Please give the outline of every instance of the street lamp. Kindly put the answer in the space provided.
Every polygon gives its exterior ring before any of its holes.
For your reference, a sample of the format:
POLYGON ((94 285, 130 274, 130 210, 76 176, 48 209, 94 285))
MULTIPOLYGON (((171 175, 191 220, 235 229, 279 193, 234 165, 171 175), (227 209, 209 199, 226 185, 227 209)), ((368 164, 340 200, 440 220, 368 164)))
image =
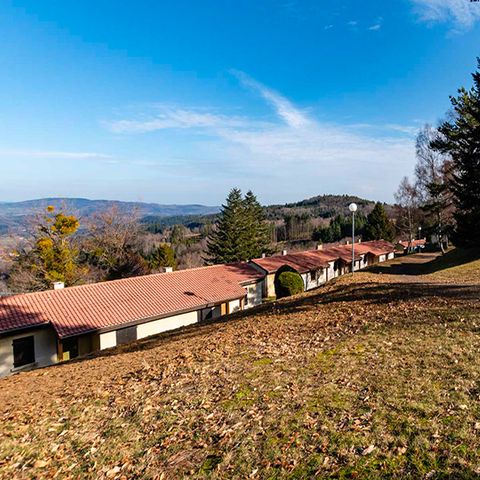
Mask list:
POLYGON ((421 238, 421 234, 422 228, 420 225, 418 228, 418 237, 419 241, 421 238))
POLYGON ((354 203, 350 203, 349 208, 350 212, 352 212, 352 275, 354 274, 355 254, 355 211, 356 213, 358 206, 354 203))

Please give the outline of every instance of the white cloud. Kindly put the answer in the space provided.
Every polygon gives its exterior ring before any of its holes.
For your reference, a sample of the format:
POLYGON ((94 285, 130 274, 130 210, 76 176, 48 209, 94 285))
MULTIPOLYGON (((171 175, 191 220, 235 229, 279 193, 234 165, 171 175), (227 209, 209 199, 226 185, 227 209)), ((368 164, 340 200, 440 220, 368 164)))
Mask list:
POLYGON ((155 113, 149 117, 130 120, 118 120, 103 123, 114 133, 138 133, 151 132, 166 129, 190 129, 194 128, 201 129, 217 127, 223 126, 227 124, 232 127, 235 126, 241 126, 245 123, 243 119, 214 113, 201 110, 178 108, 162 105, 157 105, 155 109, 155 113))
POLYGON ((263 191, 269 188, 265 183, 269 179, 276 189, 286 187, 292 182, 292 187, 303 192, 298 194, 300 199, 312 192, 337 190, 368 194, 376 193, 377 198, 387 199, 396 188, 400 178, 414 166, 414 150, 413 127, 398 125, 343 125, 318 120, 297 107, 288 99, 242 72, 233 71, 243 86, 257 93, 271 106, 278 120, 268 122, 254 118, 229 116, 211 112, 171 107, 163 109, 159 116, 140 120, 122 120, 108 123, 109 127, 119 133, 136 133, 167 129, 191 129, 195 134, 189 168, 196 170, 200 179, 204 175, 222 175, 222 179, 238 185, 243 177, 248 186, 263 191))
POLYGON ((108 160, 113 159, 111 155, 94 152, 48 151, 50 150, 17 150, 13 149, 11 150, 8 149, 4 150, 0 150, 0 157, 19 158, 28 158, 51 159, 91 159, 108 160))
POLYGON ((349 21, 347 24, 347 25, 352 26, 356 26, 358 25, 358 21, 349 21))
POLYGON ((413 136, 417 134, 419 130, 418 124, 417 126, 411 125, 410 125, 388 124, 384 127, 386 128, 395 131, 403 133, 407 135, 413 136))
POLYGON ((465 29, 472 27, 476 21, 480 20, 480 2, 472 2, 469 0, 412 0, 420 20, 431 23, 435 23, 452 21, 458 27, 465 29))
POLYGON ((369 30, 372 31, 377 31, 381 29, 382 25, 380 24, 375 24, 371 26, 367 29, 369 30))
POLYGON ((310 121, 305 114, 295 107, 289 100, 255 80, 243 72, 235 70, 231 71, 240 81, 243 85, 257 92, 274 107, 280 117, 292 128, 299 128, 308 125, 310 121))
POLYGON ((324 28, 324 30, 328 30, 334 27, 334 25, 332 24, 328 24, 330 25, 325 25, 324 28))

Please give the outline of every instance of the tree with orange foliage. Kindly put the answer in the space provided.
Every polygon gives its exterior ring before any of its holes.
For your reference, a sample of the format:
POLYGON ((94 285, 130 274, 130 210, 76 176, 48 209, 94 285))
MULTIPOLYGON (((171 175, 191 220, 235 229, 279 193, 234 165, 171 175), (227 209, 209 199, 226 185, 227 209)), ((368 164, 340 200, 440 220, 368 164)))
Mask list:
POLYGON ((74 234, 78 231, 80 224, 79 220, 73 215, 68 215, 61 211, 56 212, 54 206, 49 206, 44 214, 37 219, 34 233, 31 243, 17 254, 9 280, 9 287, 16 291, 34 291, 48 289, 52 287, 53 282, 64 282, 66 286, 74 285, 79 282, 86 272, 78 265, 78 251, 73 240, 74 234))

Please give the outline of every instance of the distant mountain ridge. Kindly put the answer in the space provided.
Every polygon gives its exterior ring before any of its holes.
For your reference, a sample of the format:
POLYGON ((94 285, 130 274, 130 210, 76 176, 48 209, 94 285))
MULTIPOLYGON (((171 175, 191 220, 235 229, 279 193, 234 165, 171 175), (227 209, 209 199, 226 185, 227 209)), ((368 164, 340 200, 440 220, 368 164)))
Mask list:
POLYGON ((112 200, 92 200, 84 198, 75 198, 53 197, 14 202, 0 202, 0 232, 3 232, 24 226, 29 217, 45 210, 47 206, 52 205, 58 209, 62 208, 83 218, 88 217, 94 214, 114 207, 118 209, 120 213, 130 213, 135 212, 140 216, 147 216, 152 215, 158 217, 164 217, 194 215, 205 215, 217 213, 221 207, 215 206, 208 206, 197 204, 187 204, 183 205, 175 204, 164 204, 137 202, 131 202, 112 200))
MULTIPOLYGON (((154 224, 171 226, 175 224, 194 225, 213 221, 216 215, 220 210, 220 206, 208 206, 197 204, 164 204, 110 200, 93 200, 82 198, 53 197, 14 202, 8 202, 0 201, 0 234, 15 231, 24 230, 30 217, 45 210, 47 206, 52 205, 58 209, 62 208, 84 219, 94 214, 114 207, 118 209, 119 213, 128 214, 135 212, 148 224, 154 224)), ((265 212, 268 219, 272 221, 280 220, 287 216, 305 214, 311 217, 331 218, 338 214, 349 215, 348 206, 352 201, 359 205, 359 213, 368 214, 376 202, 351 195, 321 195, 295 202, 265 206, 265 212)))

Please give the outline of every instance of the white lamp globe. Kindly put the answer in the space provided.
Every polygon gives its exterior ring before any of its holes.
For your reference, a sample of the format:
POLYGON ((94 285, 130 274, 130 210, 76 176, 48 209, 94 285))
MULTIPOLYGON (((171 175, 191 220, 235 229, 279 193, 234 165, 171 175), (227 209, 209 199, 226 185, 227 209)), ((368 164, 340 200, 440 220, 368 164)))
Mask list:
POLYGON ((352 203, 349 205, 349 209, 351 213, 356 212, 358 207, 357 206, 355 203, 352 203))

